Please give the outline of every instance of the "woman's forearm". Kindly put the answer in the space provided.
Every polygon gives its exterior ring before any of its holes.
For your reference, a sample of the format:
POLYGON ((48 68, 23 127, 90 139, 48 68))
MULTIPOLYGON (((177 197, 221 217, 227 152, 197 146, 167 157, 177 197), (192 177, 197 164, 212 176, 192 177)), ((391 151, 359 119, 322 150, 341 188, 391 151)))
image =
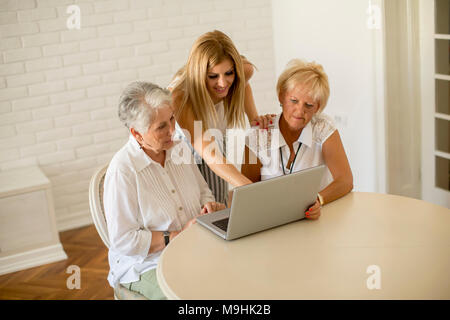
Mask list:
POLYGON ((325 204, 329 203, 335 200, 340 198, 350 192, 353 188, 353 183, 352 178, 340 178, 336 179, 325 188, 319 192, 325 204))
POLYGON ((243 175, 233 164, 227 163, 227 159, 225 157, 220 151, 215 141, 212 141, 206 145, 205 141, 201 147, 198 143, 194 145, 194 149, 198 152, 212 171, 226 181, 234 186, 240 186, 253 183, 252 181, 243 175))
POLYGON ((249 83, 247 83, 245 87, 244 106, 246 115, 247 115, 249 123, 258 117, 258 113, 256 107, 251 87, 249 83))
MULTIPOLYGON (((165 247, 165 241, 163 232, 159 231, 152 231, 152 236, 150 248, 148 254, 154 253, 160 251, 162 251, 165 247)), ((180 233, 180 231, 171 231, 170 234, 169 239, 170 241, 180 233)))
POLYGON ((319 192, 325 204, 333 201, 349 193, 353 188, 353 176, 340 136, 338 130, 335 130, 331 136, 323 143, 322 150, 324 159, 333 177, 333 182, 329 184, 326 188, 319 192))
POLYGON ((234 165, 227 163, 227 160, 220 150, 219 146, 213 138, 209 136, 205 137, 203 132, 201 135, 196 134, 194 126, 195 119, 192 112, 189 108, 178 120, 179 125, 189 133, 191 143, 196 152, 200 155, 213 172, 229 183, 235 186, 239 186, 252 183, 251 181, 241 174, 234 165))
POLYGON ((252 182, 252 181, 239 172, 239 170, 234 166, 235 165, 223 163, 225 164, 218 164, 212 163, 207 165, 219 176, 226 181, 232 185, 236 187, 245 185, 253 183, 252 182))

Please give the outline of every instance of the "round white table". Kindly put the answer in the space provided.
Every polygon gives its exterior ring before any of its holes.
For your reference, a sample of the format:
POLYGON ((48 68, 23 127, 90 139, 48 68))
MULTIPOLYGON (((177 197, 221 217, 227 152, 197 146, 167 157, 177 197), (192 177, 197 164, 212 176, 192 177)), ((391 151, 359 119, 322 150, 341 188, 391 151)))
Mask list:
POLYGON ((399 196, 371 193, 352 192, 346 196, 323 207, 320 220, 302 220, 231 241, 225 241, 200 225, 195 224, 175 238, 162 253, 157 270, 158 282, 164 294, 170 299, 388 299, 450 299, 450 210, 424 201, 399 196))

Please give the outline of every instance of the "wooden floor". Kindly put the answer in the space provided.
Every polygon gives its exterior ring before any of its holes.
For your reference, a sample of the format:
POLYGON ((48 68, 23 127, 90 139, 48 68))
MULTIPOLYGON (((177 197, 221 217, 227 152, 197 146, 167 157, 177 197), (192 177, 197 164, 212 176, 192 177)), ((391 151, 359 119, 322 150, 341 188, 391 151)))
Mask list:
POLYGON ((113 299, 113 290, 107 281, 107 276, 109 271, 108 256, 108 251, 99 236, 94 225, 60 233, 61 242, 68 257, 68 259, 58 262, 21 271, 0 276, 0 300, 14 300, 21 299, 33 300, 37 299, 42 300, 70 300, 113 299), (81 278, 81 284, 80 289, 68 289, 66 283, 71 274, 65 272, 70 265, 76 265, 80 268, 81 278))

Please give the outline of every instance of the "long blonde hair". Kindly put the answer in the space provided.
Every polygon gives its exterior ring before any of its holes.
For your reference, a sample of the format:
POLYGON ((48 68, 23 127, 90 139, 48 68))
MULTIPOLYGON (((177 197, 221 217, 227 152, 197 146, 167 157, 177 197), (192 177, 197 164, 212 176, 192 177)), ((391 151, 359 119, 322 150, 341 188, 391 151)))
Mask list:
POLYGON ((186 65, 177 72, 175 76, 179 78, 173 89, 173 93, 175 94, 181 91, 183 95, 180 106, 177 111, 177 116, 180 115, 188 102, 192 105, 192 110, 195 120, 202 121, 204 130, 208 129, 210 125, 209 118, 216 125, 218 120, 215 107, 206 86, 206 79, 208 70, 220 63, 225 59, 230 59, 234 65, 235 77, 234 81, 223 101, 224 105, 224 111, 228 127, 241 127, 245 126, 244 101, 245 78, 242 59, 232 41, 227 35, 220 31, 214 29, 214 31, 206 33, 197 39, 191 49, 188 60, 186 65))

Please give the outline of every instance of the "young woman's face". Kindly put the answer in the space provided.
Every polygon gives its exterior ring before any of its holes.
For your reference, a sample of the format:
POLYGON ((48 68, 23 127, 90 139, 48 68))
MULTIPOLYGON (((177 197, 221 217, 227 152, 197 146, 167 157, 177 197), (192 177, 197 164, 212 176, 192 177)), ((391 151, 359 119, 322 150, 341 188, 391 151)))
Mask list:
POLYGON ((142 136, 145 147, 149 147, 156 151, 161 151, 170 149, 173 145, 172 135, 175 129, 175 122, 174 111, 171 106, 164 106, 166 107, 159 108, 153 121, 147 132, 142 136))
POLYGON ((311 119, 314 114, 319 110, 319 103, 312 98, 307 88, 300 84, 301 85, 296 85, 293 89, 287 90, 279 96, 279 100, 282 105, 284 119, 288 125, 291 130, 299 130, 304 128, 311 119))
POLYGON ((219 102, 226 97, 235 79, 235 75, 234 64, 230 59, 226 59, 221 62, 207 71, 206 84, 210 96, 214 103, 218 103, 219 102))

